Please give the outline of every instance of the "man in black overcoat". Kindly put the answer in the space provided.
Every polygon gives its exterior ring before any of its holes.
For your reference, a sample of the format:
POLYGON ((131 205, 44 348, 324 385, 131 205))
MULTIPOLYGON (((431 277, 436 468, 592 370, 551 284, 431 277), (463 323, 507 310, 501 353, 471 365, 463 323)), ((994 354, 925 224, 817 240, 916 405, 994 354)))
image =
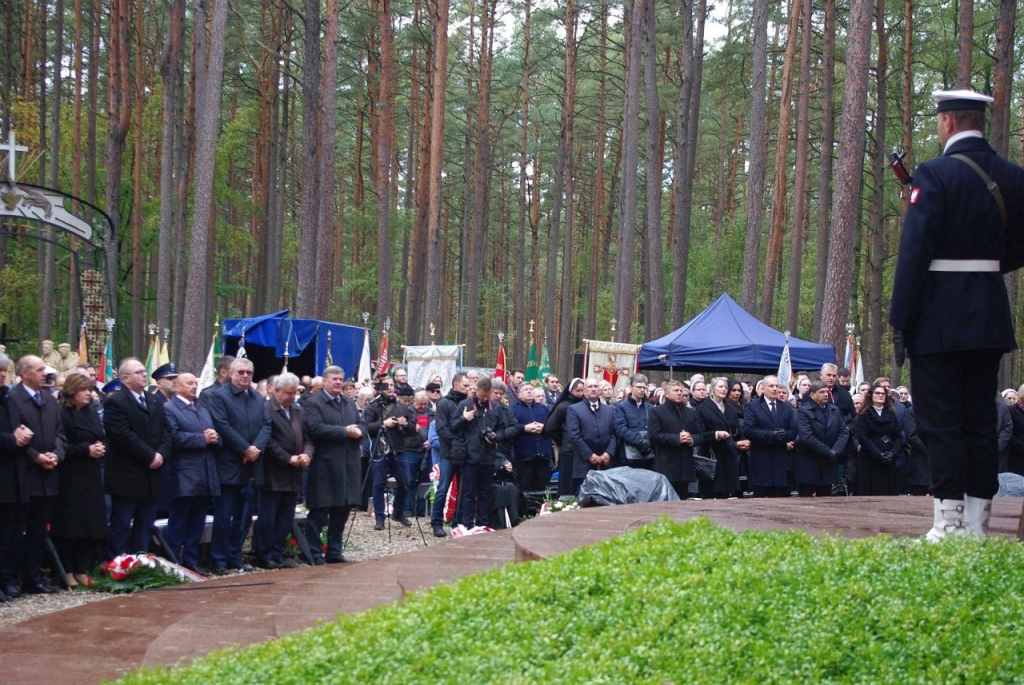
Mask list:
POLYGON ((811 383, 808 393, 811 401, 795 412, 799 445, 796 462, 796 480, 800 497, 831 495, 832 485, 838 481, 838 462, 844 451, 849 439, 849 432, 838 406, 829 402, 828 388, 822 380, 816 380, 811 383))
POLYGON ((137 358, 128 358, 120 363, 119 374, 123 388, 107 396, 104 413, 104 426, 109 446, 105 470, 105 488, 111 499, 111 512, 106 554, 111 559, 127 552, 148 551, 156 512, 156 503, 160 490, 165 457, 170 451, 170 433, 167 429, 163 404, 146 390, 147 370, 137 358))
POLYGON ((655 459, 655 470, 665 476, 673 486, 680 499, 688 499, 688 484, 696 480, 693 458, 693 447, 702 443, 702 438, 697 427, 697 419, 695 410, 688 406, 689 392, 680 381, 670 380, 665 389, 665 403, 651 409, 647 421, 648 438, 654 447, 655 459))
POLYGON ((0 352, 0 600, 13 599, 21 594, 18 588, 20 539, 29 497, 26 485, 26 473, 29 464, 26 448, 34 437, 33 431, 23 423, 20 414, 13 405, 13 399, 9 394, 7 384, 8 371, 13 371, 10 359, 0 352))
POLYGON ((900 243, 889 316, 897 365, 909 355, 917 427, 928 453, 932 484, 934 523, 926 538, 935 543, 950 534, 987 532, 992 498, 998 490, 996 416, 997 375, 1002 355, 1016 348, 1010 304, 1002 275, 1024 266, 1024 169, 998 156, 983 136, 986 106, 993 98, 968 90, 936 91, 938 138, 944 154, 922 164, 914 175, 900 243))
POLYGON ((573 475, 573 492, 577 494, 588 472, 595 469, 606 469, 611 467, 617 444, 614 428, 614 411, 611 406, 600 402, 600 379, 592 377, 584 380, 584 399, 571 406, 566 415, 566 429, 573 445, 574 454, 573 475))
POLYGON ((746 406, 744 414, 744 436, 750 440, 748 481, 756 497, 770 497, 787 496, 789 492, 787 472, 788 468, 789 454, 795 447, 796 429, 794 410, 788 402, 780 398, 780 385, 777 375, 768 375, 763 380, 763 396, 750 401, 746 406))
POLYGON ((306 428, 315 450, 310 463, 307 486, 307 505, 309 509, 306 526, 306 535, 309 540, 315 563, 340 563, 348 561, 342 553, 342 535, 351 507, 358 506, 361 500, 361 442, 365 427, 361 425, 358 411, 354 402, 343 395, 344 371, 338 366, 329 366, 323 371, 324 391, 304 400, 303 407, 306 411, 306 428), (327 553, 322 555, 319 543, 321 528, 327 523, 327 553))

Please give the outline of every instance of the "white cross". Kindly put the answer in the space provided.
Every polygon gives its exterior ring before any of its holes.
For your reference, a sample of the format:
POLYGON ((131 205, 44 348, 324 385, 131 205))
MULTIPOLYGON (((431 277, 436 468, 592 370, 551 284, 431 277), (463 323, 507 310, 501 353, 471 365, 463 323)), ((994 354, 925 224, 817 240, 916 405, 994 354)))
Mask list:
POLYGON ((28 152, 29 148, 22 145, 17 145, 14 131, 12 129, 9 133, 9 142, 5 144, 0 143, 0 151, 6 151, 8 154, 8 163, 9 181, 13 184, 16 180, 16 154, 19 152, 28 152))

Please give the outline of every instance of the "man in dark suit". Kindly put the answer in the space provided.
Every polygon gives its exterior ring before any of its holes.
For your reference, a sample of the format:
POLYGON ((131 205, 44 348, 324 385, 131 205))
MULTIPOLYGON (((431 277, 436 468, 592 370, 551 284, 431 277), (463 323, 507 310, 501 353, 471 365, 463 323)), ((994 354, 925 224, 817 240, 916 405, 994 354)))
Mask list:
POLYGON ((688 484, 697 480, 693 457, 693 447, 702 445, 703 437, 698 429, 696 411, 688 406, 689 392, 680 381, 670 380, 665 389, 665 402, 651 410, 648 419, 647 427, 649 438, 655 449, 655 470, 665 476, 673 486, 680 499, 688 499, 688 484))
POLYGON ((231 363, 231 382, 212 395, 209 401, 209 408, 215 429, 222 439, 222 448, 218 451, 217 468, 221 492, 214 502, 214 518, 210 551, 211 568, 216 574, 230 569, 244 569, 242 546, 251 526, 251 510, 246 503, 251 502, 255 463, 269 442, 271 426, 265 400, 251 388, 254 367, 250 360, 240 357, 231 363))
POLYGON ((344 371, 338 366, 328 366, 323 373, 325 390, 304 401, 303 407, 306 411, 306 428, 316 450, 310 463, 307 487, 307 504, 310 510, 306 526, 306 536, 315 542, 311 547, 315 564, 321 564, 325 561, 318 542, 324 522, 328 525, 326 563, 342 563, 347 561, 342 552, 342 536, 351 507, 359 505, 361 498, 361 442, 366 428, 361 424, 356 403, 343 395, 344 371))
POLYGON ((889 315, 897 365, 909 355, 917 429, 927 449, 932 481, 934 523, 926 538, 934 543, 949 534, 987 533, 992 498, 998 490, 996 412, 992 398, 996 396, 998 368, 1003 354, 1016 348, 1009 300, 1002 275, 1024 266, 1024 170, 999 156, 983 137, 986 105, 994 99, 972 91, 936 91, 938 136, 944 155, 920 165, 912 180, 909 205, 901 237, 889 315))
POLYGON ((25 512, 25 533, 22 552, 22 591, 32 593, 52 593, 56 590, 44 580, 38 569, 44 554, 47 528, 59 488, 59 465, 64 460, 66 444, 62 422, 56 400, 44 385, 46 376, 46 365, 40 357, 26 356, 19 360, 17 370, 22 382, 13 388, 9 397, 9 407, 16 424, 23 424, 32 434, 31 440, 22 448, 24 463, 24 485, 28 503, 25 512))
POLYGON ((127 552, 148 551, 156 510, 156 502, 161 486, 161 469, 170 450, 170 435, 167 429, 163 404, 146 391, 147 370, 137 358, 127 358, 119 365, 119 378, 122 382, 122 389, 110 394, 105 402, 104 425, 109 445, 105 470, 105 489, 111 496, 111 512, 106 554, 110 559, 127 552))
POLYGON ((19 575, 18 552, 26 508, 29 502, 25 479, 28 462, 24 449, 32 440, 34 433, 23 423, 19 413, 13 407, 7 384, 8 370, 13 371, 13 364, 5 354, 0 353, 0 600, 13 599, 21 594, 17 584, 19 575))
POLYGON ((212 385, 199 391, 197 399, 197 403, 209 409, 211 400, 214 394, 230 384, 231 380, 231 364, 235 361, 235 357, 230 355, 225 355, 220 358, 216 366, 216 370, 217 376, 212 385))
POLYGON ((777 376, 770 375, 763 378, 762 397, 748 403, 744 415, 744 436, 750 440, 748 481, 756 497, 773 497, 786 496, 790 493, 787 474, 790 452, 795 448, 796 426, 792 405, 780 398, 780 384, 777 376))
POLYGON ((171 450, 166 465, 170 507, 165 539, 185 567, 198 572, 199 545, 205 528, 206 514, 211 498, 220 495, 219 479, 216 468, 216 450, 222 441, 213 426, 213 420, 207 409, 196 404, 198 381, 192 373, 175 376, 175 396, 163 404, 171 437, 171 450))
POLYGON ((569 408, 566 421, 567 431, 574 448, 573 489, 577 494, 588 472, 595 469, 605 469, 610 467, 617 443, 614 428, 614 411, 611 406, 600 402, 600 379, 591 377, 584 381, 584 399, 569 408))
POLYGON ((800 446, 797 454, 796 477, 800 497, 831 495, 832 485, 838 481, 838 460, 845 450, 849 437, 849 432, 840 411, 836 405, 829 403, 828 389, 823 381, 812 381, 808 392, 811 402, 800 408, 796 413, 797 431, 800 446))
POLYGON ((296 502, 302 487, 302 470, 310 464, 314 449, 305 429, 305 409, 296 402, 300 381, 296 374, 284 373, 276 377, 267 406, 271 421, 271 435, 267 447, 256 464, 255 483, 257 490, 257 506, 258 516, 254 532, 254 540, 258 566, 267 569, 275 569, 284 567, 284 545, 294 520, 296 502))

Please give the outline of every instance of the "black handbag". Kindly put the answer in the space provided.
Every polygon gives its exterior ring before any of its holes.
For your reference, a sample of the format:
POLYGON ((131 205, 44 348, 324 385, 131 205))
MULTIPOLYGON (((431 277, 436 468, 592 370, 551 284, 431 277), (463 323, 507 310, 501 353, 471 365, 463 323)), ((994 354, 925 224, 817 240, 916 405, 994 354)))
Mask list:
POLYGON ((717 471, 717 460, 712 457, 705 456, 697 453, 695 449, 693 456, 694 466, 698 481, 714 482, 717 471))

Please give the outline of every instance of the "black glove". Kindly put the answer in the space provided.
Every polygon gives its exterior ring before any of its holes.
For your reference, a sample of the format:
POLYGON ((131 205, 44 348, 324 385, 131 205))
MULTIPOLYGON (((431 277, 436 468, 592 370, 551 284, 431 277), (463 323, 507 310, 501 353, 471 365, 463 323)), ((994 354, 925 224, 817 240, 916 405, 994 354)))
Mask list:
POLYGON ((894 329, 892 333, 894 360, 897 367, 902 367, 906 360, 906 350, 903 331, 896 329, 894 329))
POLYGON ((832 461, 836 461, 838 456, 835 450, 829 450, 829 459, 832 461))
POLYGON ((774 434, 775 439, 780 442, 786 442, 786 431, 783 429, 777 429, 774 434))
POLYGON ((892 463, 894 460, 894 454, 891 452, 882 452, 880 456, 883 463, 887 465, 892 463))

